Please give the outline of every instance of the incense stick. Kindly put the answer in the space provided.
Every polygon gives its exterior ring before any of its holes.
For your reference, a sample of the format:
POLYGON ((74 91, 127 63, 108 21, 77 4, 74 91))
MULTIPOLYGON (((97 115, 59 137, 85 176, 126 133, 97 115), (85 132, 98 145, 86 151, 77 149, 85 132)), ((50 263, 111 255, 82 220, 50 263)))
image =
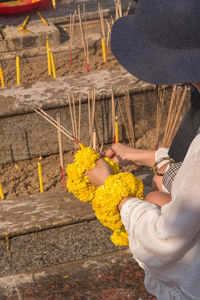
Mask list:
POLYGON ((72 110, 71 97, 69 93, 68 94, 68 100, 70 113, 72 128, 73 136, 75 137, 76 136, 75 127, 73 114, 72 110))
POLYGON ((115 142, 115 133, 116 135, 115 130, 115 107, 114 92, 112 87, 111 90, 111 107, 112 115, 111 113, 112 117, 112 130, 113 136, 112 134, 113 142, 115 142))
POLYGON ((72 52, 73 42, 74 34, 75 20, 76 10, 73 15, 73 17, 71 13, 70 15, 70 67, 72 64, 72 52))
POLYGON ((58 137, 59 150, 60 158, 60 165, 62 169, 64 166, 63 160, 63 156, 62 141, 61 137, 60 124, 60 117, 58 113, 57 115, 57 122, 59 125, 57 129, 58 137))
POLYGON ((131 142, 130 133, 125 120, 121 105, 120 101, 118 100, 119 111, 122 118, 123 123, 126 131, 127 137, 129 141, 130 144, 131 142))
POLYGON ((56 128, 58 128, 59 127, 61 132, 66 136, 72 140, 74 142, 79 144, 81 142, 69 133, 69 131, 61 125, 58 124, 57 121, 50 116, 46 113, 40 108, 33 108, 34 111, 56 128))
POLYGON ((76 139, 78 135, 77 124, 76 114, 75 105, 75 98, 73 92, 72 94, 73 108, 73 115, 74 121, 75 135, 76 139))
POLYGON ((61 173, 62 181, 62 185, 64 189, 66 185, 65 174, 64 167, 63 158, 63 154, 62 141, 60 127, 61 123, 60 125, 60 117, 58 113, 57 115, 57 122, 59 125, 58 129, 57 127, 58 139, 59 148, 60 162, 61 173))
POLYGON ((135 137, 134 133, 133 122, 131 112, 130 101, 130 97, 129 90, 127 90, 125 100, 125 106, 128 120, 130 131, 131 143, 134 148, 135 145, 135 137))
POLYGON ((80 141, 81 129, 81 97, 79 94, 79 125, 78 134, 78 138, 80 141))
POLYGON ((88 34, 88 25, 86 17, 86 8, 84 3, 83 5, 83 9, 85 22, 86 30, 86 50, 87 62, 88 66, 87 66, 89 70, 89 49, 88 34))
POLYGON ((94 129, 92 135, 92 141, 93 149, 96 150, 96 129, 94 129))
POLYGON ((78 6, 78 11, 79 21, 81 33, 82 45, 83 45, 85 60, 86 58, 86 65, 87 71, 89 71, 88 67, 87 56, 87 52, 85 42, 85 37, 84 35, 82 21, 80 11, 80 6, 78 6))
POLYGON ((90 91, 88 88, 88 114, 89 128, 89 134, 91 134, 91 114, 90 99, 90 91))
POLYGON ((129 2, 125 15, 128 16, 131 5, 131 2, 129 2))
POLYGON ((91 123, 91 145, 92 143, 92 135, 94 128, 95 111, 95 107, 96 97, 95 95, 96 91, 94 88, 92 95, 92 114, 91 118, 92 116, 91 123))

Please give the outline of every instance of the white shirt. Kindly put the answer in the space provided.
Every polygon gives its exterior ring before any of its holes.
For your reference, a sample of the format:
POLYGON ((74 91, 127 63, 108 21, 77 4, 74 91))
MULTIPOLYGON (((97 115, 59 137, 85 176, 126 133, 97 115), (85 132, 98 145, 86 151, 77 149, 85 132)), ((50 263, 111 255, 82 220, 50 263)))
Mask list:
POLYGON ((128 200, 123 206, 121 212, 121 217, 129 236, 129 246, 135 260, 136 259, 145 272, 145 283, 146 289, 160 300, 171 300, 200 299, 200 133, 193 141, 182 165, 174 180, 171 193, 172 201, 161 208, 154 204, 135 198, 128 200))

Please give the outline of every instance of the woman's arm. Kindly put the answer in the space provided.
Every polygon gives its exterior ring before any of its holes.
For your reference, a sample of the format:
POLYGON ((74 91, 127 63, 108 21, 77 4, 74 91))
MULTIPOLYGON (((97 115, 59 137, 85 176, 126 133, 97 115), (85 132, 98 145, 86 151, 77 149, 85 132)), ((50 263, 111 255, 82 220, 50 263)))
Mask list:
POLYGON ((181 168, 174 181, 172 189, 172 200, 168 205, 164 205, 161 209, 156 205, 149 202, 134 198, 127 200, 123 205, 121 211, 122 220, 129 235, 129 245, 134 257, 150 267, 159 267, 171 262, 175 261, 187 251, 188 244, 193 240, 200 228, 199 222, 200 218, 200 195, 199 191, 200 173, 200 135, 195 138, 191 145, 181 168))

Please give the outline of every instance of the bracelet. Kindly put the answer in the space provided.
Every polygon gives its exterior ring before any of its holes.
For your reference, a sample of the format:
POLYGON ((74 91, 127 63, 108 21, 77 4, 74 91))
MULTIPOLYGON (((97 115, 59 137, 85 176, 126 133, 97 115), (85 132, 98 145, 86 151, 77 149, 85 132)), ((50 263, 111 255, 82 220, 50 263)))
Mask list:
POLYGON ((164 161, 168 161, 170 166, 171 166, 175 164, 175 162, 172 158, 168 157, 164 157, 159 159, 154 163, 153 170, 154 174, 159 176, 163 176, 165 172, 163 173, 159 173, 157 169, 159 164, 164 161))
POLYGON ((119 173, 114 175, 110 175, 106 180, 104 185, 97 187, 95 197, 92 203, 93 209, 95 210, 95 214, 98 220, 105 226, 109 228, 114 231, 111 237, 112 242, 117 246, 128 246, 128 234, 125 230, 124 226, 121 219, 120 213, 118 209, 118 205, 122 199, 130 196, 139 198, 143 200, 143 185, 142 181, 138 178, 134 177, 132 173, 125 172, 123 173, 119 173))

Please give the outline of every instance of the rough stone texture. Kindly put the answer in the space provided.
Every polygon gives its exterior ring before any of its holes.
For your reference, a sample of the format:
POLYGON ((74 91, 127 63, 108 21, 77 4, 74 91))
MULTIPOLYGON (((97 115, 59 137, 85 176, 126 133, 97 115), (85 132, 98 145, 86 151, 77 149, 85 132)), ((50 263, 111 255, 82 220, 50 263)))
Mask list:
POLYGON ((0 42, 0 50, 1 52, 12 51, 18 51, 23 49, 27 49, 39 47, 43 47, 46 43, 46 36, 47 34, 51 45, 54 46, 59 45, 60 41, 60 33, 59 31, 54 24, 50 23, 49 26, 47 26, 41 22, 41 23, 36 22, 31 24, 28 27, 28 32, 25 34, 21 33, 18 27, 11 26, 4 29, 3 32, 4 40, 0 42))
POLYGON ((90 258, 48 268, 32 273, 25 273, 13 276, 7 276, 0 279, 0 290, 1 300, 48 300, 52 299, 61 300, 59 299, 68 300, 124 300, 128 299, 143 300, 156 300, 156 298, 145 291, 144 282, 144 273, 133 259, 132 256, 128 250, 121 250, 91 258, 90 258))
MULTIPOLYGON (((47 109, 48 114, 55 118, 58 112, 61 118, 61 124, 71 132, 72 130, 70 114, 68 104, 68 92, 74 92, 76 103, 76 113, 78 121, 78 96, 80 95, 82 99, 81 132, 81 141, 87 145, 89 144, 88 125, 88 108, 87 99, 88 89, 96 88, 96 98, 95 119, 97 131, 97 139, 100 144, 104 143, 112 142, 111 113, 111 108, 110 89, 113 85, 116 101, 116 109, 118 114, 118 109, 117 100, 120 101, 124 111, 124 86, 130 89, 130 93, 136 94, 132 97, 132 109, 136 126, 136 136, 141 136, 147 129, 152 128, 153 123, 156 109, 157 92, 153 92, 152 97, 145 93, 136 95, 137 93, 151 91, 155 89, 154 85, 148 84, 138 80, 122 69, 110 71, 104 70, 86 74, 63 77, 52 80, 35 83, 29 87, 25 86, 20 86, 12 88, 1 89, 0 102, 1 109, 0 114, 0 163, 4 163, 12 161, 17 161, 42 155, 43 156, 58 152, 57 131, 54 127, 45 120, 33 112, 33 105, 47 109)), ((122 126, 122 118, 119 116, 119 123, 120 127, 119 134, 120 140, 127 140, 124 126, 122 126)), ((73 143, 67 138, 63 138, 63 148, 65 152, 73 149, 73 143)))
MULTIPOLYGON (((30 197, 0 202, 0 219, 1 223, 0 238, 0 245, 1 249, 0 258, 0 276, 4 276, 10 274, 15 274, 20 272, 37 270, 44 267, 98 255, 119 249, 112 244, 110 239, 111 231, 103 226, 95 217, 94 212, 90 204, 81 202, 66 192, 62 192, 58 194, 41 194, 30 197)), ((152 172, 145 172, 147 173, 138 175, 144 183, 146 195, 151 189, 152 172)))

